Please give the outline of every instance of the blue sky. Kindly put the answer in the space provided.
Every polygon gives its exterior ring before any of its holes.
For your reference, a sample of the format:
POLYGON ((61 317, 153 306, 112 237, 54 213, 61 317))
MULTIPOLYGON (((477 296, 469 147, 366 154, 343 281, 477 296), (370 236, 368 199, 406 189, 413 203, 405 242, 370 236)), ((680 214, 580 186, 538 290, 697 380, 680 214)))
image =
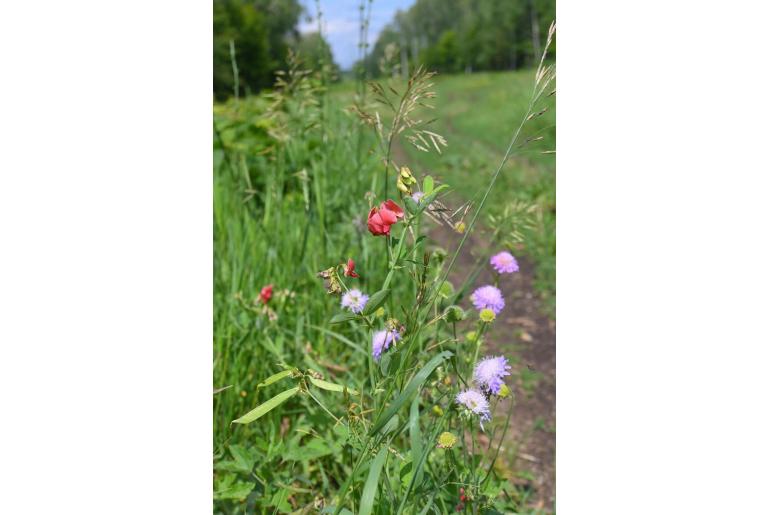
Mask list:
MULTIPOLYGON (((359 10, 360 0, 320 0, 324 23, 324 34, 331 46, 335 61, 344 69, 349 69, 358 57, 359 17, 359 10)), ((369 32, 369 44, 373 45, 384 26, 390 22, 398 9, 405 10, 413 4, 415 0, 374 0, 372 5, 369 32)), ((316 9, 314 0, 300 0, 306 9, 307 13, 313 16, 313 20, 309 22, 303 16, 299 25, 299 30, 304 33, 317 31, 317 23, 315 19, 316 9)))

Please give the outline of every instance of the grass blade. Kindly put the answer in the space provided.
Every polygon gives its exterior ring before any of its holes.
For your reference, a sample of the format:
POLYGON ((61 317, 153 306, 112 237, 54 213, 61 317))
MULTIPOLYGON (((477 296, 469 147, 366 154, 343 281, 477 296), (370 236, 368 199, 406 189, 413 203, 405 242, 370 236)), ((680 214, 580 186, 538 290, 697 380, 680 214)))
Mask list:
POLYGON ((370 515, 372 511, 380 475, 382 467, 387 456, 388 445, 386 443, 380 450, 371 465, 367 479, 364 487, 359 511, 359 515, 370 515))
POLYGON ((374 425, 370 433, 373 435, 383 427, 390 419, 422 385, 436 368, 445 360, 454 355, 449 351, 444 351, 434 357, 413 377, 407 386, 374 425))
MULTIPOLYGON (((413 468, 417 464, 422 454, 422 436, 419 423, 419 408, 420 398, 416 396, 410 407, 409 428, 412 458, 413 468)), ((420 484, 422 479, 422 472, 421 470, 419 475, 416 479, 417 484, 420 484)))
MULTIPOLYGON (((322 389, 337 392, 342 392, 347 387, 312 377, 308 377, 308 378, 312 384, 322 389)), ((358 391, 348 388, 348 392, 352 395, 357 395, 358 391)))
POLYGON ((231 423, 247 424, 253 422, 284 402, 293 396, 299 391, 299 387, 294 387, 275 396, 238 419, 235 420, 231 423))

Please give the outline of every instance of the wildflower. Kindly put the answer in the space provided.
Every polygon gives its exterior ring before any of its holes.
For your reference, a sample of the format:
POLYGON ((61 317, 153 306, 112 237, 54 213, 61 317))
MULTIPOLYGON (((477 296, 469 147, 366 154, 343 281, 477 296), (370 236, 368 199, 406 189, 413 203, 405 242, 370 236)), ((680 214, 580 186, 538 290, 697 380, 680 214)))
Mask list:
POLYGON ((396 204, 392 200, 388 200, 380 205, 379 208, 373 207, 370 211, 368 217, 368 227, 370 232, 374 235, 390 235, 390 226, 394 224, 400 219, 404 217, 404 211, 396 204))
POLYGON ((424 196, 424 192, 420 191, 415 191, 411 196, 412 199, 418 204, 419 204, 421 200, 424 196))
POLYGON ((495 320, 496 315, 495 314, 491 309, 487 308, 481 310, 479 314, 479 318, 484 322, 486 323, 490 323, 495 320))
POLYGON ((500 274, 513 273, 519 270, 518 262, 512 254, 506 251, 502 251, 494 255, 490 258, 490 263, 495 270, 500 274))
POLYGON ((343 308, 347 308, 354 313, 361 313, 369 299, 369 296, 356 289, 351 289, 342 296, 341 305, 343 308))
POLYGON ((505 306, 505 302, 501 292, 497 287, 490 285, 486 285, 475 290, 471 296, 471 299, 476 309, 481 310, 488 308, 492 310, 496 316, 499 314, 505 306))
POLYGON ((268 284, 262 288, 259 294, 259 299, 263 304, 267 304, 272 297, 273 291, 273 284, 268 284))
POLYGON ((359 276, 355 271, 355 263, 352 258, 351 260, 349 257, 346 267, 345 265, 344 275, 350 277, 354 278, 358 278, 359 276))
POLYGON ((473 379, 476 384, 484 391, 497 395, 501 391, 501 387, 504 385, 502 378, 509 375, 511 367, 508 363, 506 357, 501 356, 497 357, 488 357, 478 362, 474 368, 473 379))
POLYGON ((382 330, 375 333, 372 340, 372 353, 375 360, 379 360, 380 357, 383 351, 389 348, 390 344, 396 341, 401 337, 398 331, 394 330, 382 330))
POLYGON ((457 233, 462 234, 464 233, 466 229, 466 225, 463 221, 459 221, 454 225, 454 229, 457 233))
POLYGON ((483 394, 478 391, 473 389, 469 389, 459 393, 456 398, 456 403, 465 407, 468 413, 478 415, 483 428, 483 421, 487 420, 491 420, 490 408, 488 400, 483 394))
POLYGON ((444 432, 439 435, 438 439, 438 443, 437 445, 439 448, 446 449, 452 448, 457 442, 457 437, 449 432, 444 432))

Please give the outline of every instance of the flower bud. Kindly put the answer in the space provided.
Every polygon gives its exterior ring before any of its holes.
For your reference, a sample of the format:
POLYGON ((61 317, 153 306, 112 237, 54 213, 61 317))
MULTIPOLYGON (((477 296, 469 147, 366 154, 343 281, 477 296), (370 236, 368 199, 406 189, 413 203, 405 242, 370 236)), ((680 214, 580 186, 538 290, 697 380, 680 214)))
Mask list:
POLYGON ((438 447, 444 449, 450 449, 455 445, 458 440, 456 436, 449 432, 444 432, 439 435, 438 440, 438 447))

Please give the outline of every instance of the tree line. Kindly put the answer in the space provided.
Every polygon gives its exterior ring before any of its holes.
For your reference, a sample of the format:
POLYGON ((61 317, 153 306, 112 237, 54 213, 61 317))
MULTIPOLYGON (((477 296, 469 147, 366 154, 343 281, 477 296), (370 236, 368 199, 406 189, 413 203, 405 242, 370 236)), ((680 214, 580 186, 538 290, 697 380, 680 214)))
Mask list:
POLYGON ((447 73, 516 69, 534 65, 540 56, 549 25, 555 17, 555 0, 417 0, 409 10, 397 12, 392 22, 383 30, 366 59, 356 64, 359 73, 365 72, 367 76, 377 76, 383 73, 407 73, 420 63, 431 70, 447 73))
POLYGON ((298 0, 213 0, 213 89, 216 100, 223 100, 235 94, 237 69, 237 90, 240 95, 256 93, 273 85, 276 71, 286 68, 287 52, 291 49, 299 54, 308 67, 317 69, 322 62, 331 66, 331 76, 337 72, 329 45, 318 33, 300 34, 296 27, 304 10, 298 0))

